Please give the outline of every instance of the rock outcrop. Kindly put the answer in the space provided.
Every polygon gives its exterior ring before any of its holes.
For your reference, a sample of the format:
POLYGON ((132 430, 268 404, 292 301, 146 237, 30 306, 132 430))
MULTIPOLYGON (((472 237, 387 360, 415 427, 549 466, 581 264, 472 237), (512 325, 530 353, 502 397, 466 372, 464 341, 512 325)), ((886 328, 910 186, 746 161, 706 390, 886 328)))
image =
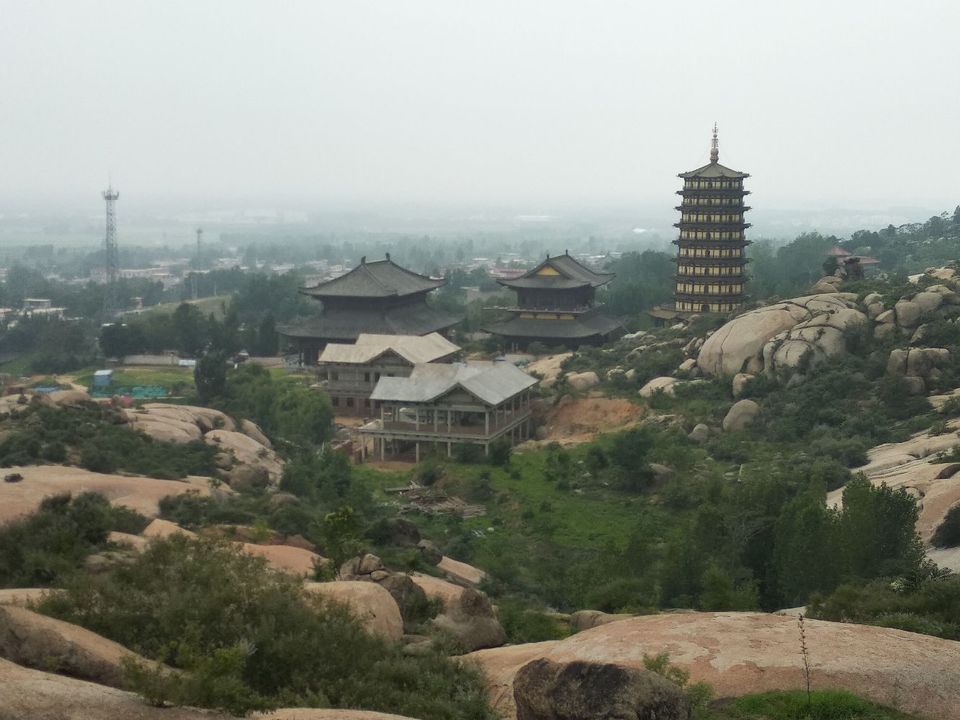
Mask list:
POLYGON ((22 667, 9 661, 0 659, 0 720, 117 720, 121 718, 125 720, 233 720, 230 716, 216 712, 176 707, 160 708, 147 705, 137 694, 90 682, 22 667))
POLYGON ((4 473, 19 473, 23 479, 16 483, 0 483, 0 524, 36 511, 43 499, 55 495, 90 491, 102 494, 113 504, 127 507, 149 517, 155 517, 159 512, 159 502, 163 497, 193 492, 203 496, 212 495, 208 477, 189 476, 182 480, 166 480, 136 476, 100 474, 74 467, 54 465, 5 468, 4 473))
POLYGON ((450 636, 464 653, 483 648, 500 647, 506 640, 506 633, 497 619, 489 599, 484 593, 470 588, 465 588, 457 601, 446 606, 443 612, 431 621, 431 625, 437 630, 450 636))
POLYGON ((741 431, 754 422, 760 412, 760 406, 755 401, 748 399, 743 399, 736 402, 727 413, 722 422, 722 427, 724 431, 736 432, 741 431))
POLYGON ((243 543, 242 548, 245 553, 264 558, 271 568, 307 578, 314 578, 317 567, 327 564, 328 560, 316 553, 303 548, 279 544, 265 544, 243 543))
POLYGON ((466 563, 456 560, 444 555, 436 566, 449 579, 457 583, 474 587, 478 586, 486 577, 486 573, 482 570, 466 563))
POLYGON ((20 607, 28 607, 40 602, 48 595, 57 590, 46 588, 15 588, 11 589, 0 589, 0 606, 8 605, 20 607))
POLYGON ((774 372, 778 366, 785 370, 842 352, 845 334, 868 323, 866 316, 856 305, 857 295, 849 293, 832 292, 796 298, 749 311, 731 320, 706 339, 697 358, 697 365, 706 375, 731 377, 739 373, 774 372))
POLYGON ((543 658, 531 662, 519 669, 513 683, 517 720, 607 720, 611 718, 670 720, 689 720, 691 711, 688 699, 677 685, 650 671, 612 664, 578 661, 558 663, 543 658))
MULTIPOLYGON (((491 703, 507 719, 517 716, 513 698, 515 674, 526 664, 540 658, 560 663, 578 661, 614 664, 643 669, 643 657, 668 651, 672 663, 690 672, 691 682, 706 681, 712 685, 718 698, 787 689, 802 689, 805 685, 803 658, 798 648, 797 619, 765 613, 722 613, 679 613, 637 617, 587 630, 563 640, 504 647, 472 653, 466 658, 477 661, 488 676, 491 703)), ((806 620, 805 628, 813 686, 819 689, 845 689, 872 700, 933 720, 960 720, 960 646, 958 642, 880 627, 806 620)))
MULTIPOLYGON (((856 473, 862 473, 875 485, 885 484, 894 489, 902 489, 917 498, 919 509, 917 531, 927 547, 927 556, 936 563, 955 572, 960 572, 960 548, 941 549, 930 547, 931 538, 951 507, 960 503, 960 463, 937 462, 937 454, 948 452, 960 444, 960 419, 948 422, 947 432, 941 435, 918 434, 903 442, 880 445, 868 450, 868 464, 852 470, 856 473)), ((842 503, 843 487, 830 492, 827 497, 828 504, 838 508, 842 503)))
POLYGON ((574 632, 578 632, 614 622, 631 618, 634 616, 627 614, 613 614, 595 610, 580 610, 571 614, 569 622, 571 628, 574 632))
POLYGON ((368 632, 394 642, 400 641, 404 633, 403 621, 398 605, 387 590, 372 582, 356 581, 336 581, 319 583, 305 583, 305 589, 309 592, 314 592, 330 600, 346 605, 357 618, 368 632))
POLYGON ((154 403, 147 403, 140 408, 125 411, 124 416, 131 427, 159 440, 181 443, 202 441, 218 449, 217 464, 220 478, 236 489, 245 491, 258 490, 278 484, 282 473, 282 461, 274 451, 269 440, 258 426, 246 419, 238 423, 221 411, 205 407, 154 403))
POLYGON ((672 397, 675 393, 675 386, 682 381, 677 378, 666 376, 661 376, 653 379, 647 382, 637 393, 643 398, 650 398, 659 392, 672 397))
POLYGON ((592 371, 586 371, 577 373, 567 373, 565 377, 570 387, 575 390, 581 391, 590 389, 599 385, 600 380, 596 372, 592 371))
POLYGON ((943 348, 929 348, 920 348, 895 349, 890 352, 887 365, 887 375, 903 377, 907 382, 907 386, 912 394, 923 394, 926 388, 926 382, 938 380, 942 375, 942 369, 948 365, 950 358, 950 350, 943 348))
POLYGON ((128 659, 146 662, 146 660, 120 645, 81 627, 14 606, 0 607, 0 656, 20 665, 59 673, 113 687, 121 687, 123 680, 123 660, 128 659))

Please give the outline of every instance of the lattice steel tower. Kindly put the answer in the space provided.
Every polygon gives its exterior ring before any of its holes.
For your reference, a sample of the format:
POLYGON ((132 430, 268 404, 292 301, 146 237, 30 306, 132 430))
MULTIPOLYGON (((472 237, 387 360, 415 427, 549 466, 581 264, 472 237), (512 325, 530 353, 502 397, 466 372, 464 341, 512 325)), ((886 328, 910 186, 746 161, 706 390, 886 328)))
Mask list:
POLYGON ((105 259, 105 268, 106 284, 104 298, 103 317, 105 322, 111 319, 119 312, 118 284, 119 270, 119 256, 116 226, 115 201, 119 198, 119 193, 113 190, 112 185, 102 193, 106 206, 105 259))

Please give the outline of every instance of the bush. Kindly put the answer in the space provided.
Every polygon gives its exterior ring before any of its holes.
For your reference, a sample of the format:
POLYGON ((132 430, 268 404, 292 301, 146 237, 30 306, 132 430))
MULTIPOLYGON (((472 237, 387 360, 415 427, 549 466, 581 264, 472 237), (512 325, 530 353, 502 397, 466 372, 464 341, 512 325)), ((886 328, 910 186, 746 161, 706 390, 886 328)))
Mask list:
POLYGON ((516 601, 508 600, 498 603, 498 617, 507 635, 507 642, 515 644, 537 642, 560 639, 566 636, 564 629, 558 620, 545 613, 527 608, 516 601))
POLYGON ((128 566, 116 568, 106 575, 75 578, 66 584, 64 593, 46 599, 39 609, 47 614, 82 625, 155 660, 189 671, 163 682, 149 666, 132 667, 127 679, 149 698, 222 709, 237 713, 283 705, 360 707, 428 719, 465 718, 484 720, 493 717, 486 706, 480 674, 438 655, 406 657, 399 647, 367 634, 346 608, 304 591, 300 579, 267 569, 264 560, 246 555, 230 543, 176 536, 154 542, 128 566))
POLYGON ((111 507, 103 496, 95 493, 83 493, 73 498, 68 494, 45 498, 36 512, 22 519, 16 520, 0 528, 0 587, 44 587, 57 585, 82 565, 87 556, 106 546, 108 533, 112 530, 127 532, 140 532, 148 521, 133 510, 111 507))

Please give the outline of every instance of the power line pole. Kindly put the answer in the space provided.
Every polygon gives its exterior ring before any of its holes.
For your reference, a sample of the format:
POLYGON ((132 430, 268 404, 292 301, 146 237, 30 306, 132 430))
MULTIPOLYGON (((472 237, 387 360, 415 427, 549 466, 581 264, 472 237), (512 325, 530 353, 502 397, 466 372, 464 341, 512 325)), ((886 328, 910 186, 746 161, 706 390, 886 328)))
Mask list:
POLYGON ((103 316, 104 321, 110 321, 119 311, 118 285, 119 271, 119 256, 117 236, 115 204, 120 194, 113 189, 112 184, 102 193, 106 206, 105 263, 106 286, 104 295, 103 316))

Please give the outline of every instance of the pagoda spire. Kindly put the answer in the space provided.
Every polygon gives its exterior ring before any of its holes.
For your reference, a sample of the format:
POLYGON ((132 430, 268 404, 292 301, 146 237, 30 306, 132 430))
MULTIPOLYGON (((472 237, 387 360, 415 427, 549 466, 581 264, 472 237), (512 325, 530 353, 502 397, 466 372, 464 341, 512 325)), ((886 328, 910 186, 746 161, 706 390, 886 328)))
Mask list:
POLYGON ((711 145, 710 160, 711 163, 718 163, 719 157, 718 128, 716 121, 713 127, 713 133, 711 145))

